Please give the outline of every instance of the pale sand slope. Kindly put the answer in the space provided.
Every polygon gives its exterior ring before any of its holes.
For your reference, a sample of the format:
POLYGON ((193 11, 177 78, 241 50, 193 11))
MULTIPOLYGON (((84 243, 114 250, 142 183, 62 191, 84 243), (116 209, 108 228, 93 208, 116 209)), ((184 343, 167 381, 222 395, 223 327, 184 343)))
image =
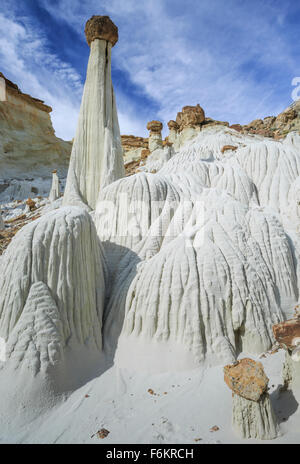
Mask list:
POLYGON ((280 423, 280 437, 271 441, 241 440, 233 433, 231 425, 232 407, 231 392, 223 381, 223 370, 221 366, 203 370, 193 370, 182 372, 150 375, 144 372, 136 372, 125 369, 111 368, 75 392, 65 401, 37 420, 21 429, 16 428, 10 436, 6 436, 2 429, 0 433, 0 442, 47 443, 83 443, 106 444, 138 443, 153 444, 195 444, 195 439, 203 438, 197 444, 240 443, 299 443, 300 411, 298 405, 290 392, 278 394, 278 389, 281 384, 280 367, 283 361, 283 351, 261 360, 270 379, 271 400, 280 420, 288 419, 280 423), (103 427, 111 431, 106 439, 102 440, 93 435, 103 427), (221 429, 216 432, 209 432, 215 424, 221 429), (160 396, 148 394, 149 387, 160 396))

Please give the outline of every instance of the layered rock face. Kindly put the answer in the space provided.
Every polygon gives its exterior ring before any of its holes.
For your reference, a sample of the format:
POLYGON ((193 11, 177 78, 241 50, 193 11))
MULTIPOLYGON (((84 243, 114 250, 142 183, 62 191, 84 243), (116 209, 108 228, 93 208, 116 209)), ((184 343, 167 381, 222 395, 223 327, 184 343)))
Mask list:
POLYGON ((82 205, 89 209, 95 209, 96 203, 100 189, 125 175, 120 133, 115 99, 111 79, 111 50, 118 39, 118 31, 116 27, 108 17, 93 16, 87 23, 85 30, 87 41, 91 47, 86 79, 79 116, 77 129, 73 145, 64 199, 64 204, 82 205))
POLYGON ((129 164, 143 159, 145 150, 149 151, 148 150, 148 140, 147 138, 132 136, 134 135, 121 135, 121 139, 123 150, 124 162, 125 168, 129 164))
POLYGON ((283 138, 289 133, 293 131, 300 133, 300 101, 297 101, 290 106, 276 117, 274 116, 267 117, 263 119, 257 119, 244 126, 238 125, 234 125, 230 127, 237 130, 240 132, 260 135, 266 137, 271 137, 278 140, 283 138))
POLYGON ((52 170, 57 169, 62 179, 66 177, 71 149, 71 143, 56 138, 50 117, 51 108, 41 101, 21 92, 17 85, 8 80, 0 73, 4 91, 0 104, 0 197, 7 200, 14 199, 22 199, 32 195, 32 187, 36 194, 47 194, 51 185, 52 170))

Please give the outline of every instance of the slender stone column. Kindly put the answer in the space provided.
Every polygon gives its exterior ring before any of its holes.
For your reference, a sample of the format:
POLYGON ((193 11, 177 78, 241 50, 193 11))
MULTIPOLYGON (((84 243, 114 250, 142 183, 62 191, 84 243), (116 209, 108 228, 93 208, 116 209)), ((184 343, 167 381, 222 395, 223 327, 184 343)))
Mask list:
POLYGON ((52 202, 56 201, 60 196, 60 191, 59 180, 56 169, 52 173, 52 184, 49 196, 49 201, 52 202))
POLYGON ((114 93, 111 80, 111 50, 118 40, 118 29, 108 16, 93 16, 86 24, 85 30, 86 38, 91 50, 88 64, 87 73, 81 105, 76 133, 73 145, 63 204, 87 205, 89 209, 95 209, 99 191, 111 183, 125 175, 120 133, 114 93))

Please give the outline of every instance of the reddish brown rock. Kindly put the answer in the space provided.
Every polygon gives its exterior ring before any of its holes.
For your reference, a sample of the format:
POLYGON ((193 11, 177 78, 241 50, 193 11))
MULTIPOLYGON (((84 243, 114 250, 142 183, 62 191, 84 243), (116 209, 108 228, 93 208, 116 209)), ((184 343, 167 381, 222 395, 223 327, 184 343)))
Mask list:
POLYGON ((36 208, 36 205, 34 201, 30 198, 28 198, 27 202, 26 200, 26 204, 29 208, 31 212, 32 211, 36 208))
POLYGON ((230 128, 235 130, 239 132, 243 131, 242 130, 242 126, 239 124, 234 124, 230 126, 230 128))
POLYGON ((269 380, 264 371, 262 364, 249 358, 245 358, 232 365, 228 365, 224 367, 224 379, 229 388, 238 395, 248 400, 255 401, 259 401, 264 392, 266 392, 269 380))
POLYGON ((224 146, 223 146, 221 150, 222 154, 223 154, 227 151, 236 151, 238 148, 239 147, 228 145, 224 146))
POLYGON ((163 124, 159 121, 154 120, 147 123, 147 128, 150 132, 150 136, 154 134, 161 134, 161 132, 163 128, 163 124))
POLYGON ((110 431, 106 430, 108 429, 103 428, 101 429, 97 432, 97 437, 101 439, 103 439, 107 437, 109 435, 110 431))
POLYGON ((90 47, 92 41, 96 39, 100 39, 108 41, 114 46, 118 40, 118 28, 111 20, 108 16, 93 16, 86 22, 85 29, 85 33, 87 42, 90 47))
POLYGON ((172 120, 171 119, 168 123, 168 126, 169 130, 173 130, 177 131, 179 130, 179 126, 176 121, 172 120))
POLYGON ((198 103, 196 106, 187 106, 183 107, 181 112, 178 113, 176 118, 176 122, 179 127, 179 131, 182 131, 184 128, 189 127, 196 127, 201 125, 205 120, 205 115, 204 111, 200 106, 198 103))
POLYGON ((278 128, 281 128, 279 127, 285 125, 289 122, 292 121, 296 118, 298 114, 294 109, 291 108, 283 112, 278 115, 275 122, 275 126, 278 128))
POLYGON ((272 127, 276 119, 276 117, 274 116, 267 116, 269 117, 265 117, 263 121, 265 127, 268 128, 272 127))
POLYGON ((143 148, 147 149, 148 147, 148 140, 147 138, 139 137, 131 135, 122 135, 121 138, 122 147, 123 147, 125 153, 131 150, 139 148, 143 148))
POLYGON ((259 129, 254 132, 258 135, 260 135, 264 137, 271 137, 273 136, 273 132, 267 129, 268 128, 262 128, 264 129, 259 129))
POLYGON ((264 123, 262 119, 256 119, 249 123, 246 127, 250 129, 251 128, 252 128, 256 130, 259 128, 263 127, 264 125, 264 123))
POLYGON ((143 151, 142 149, 141 155, 141 159, 143 160, 147 158, 150 154, 150 150, 148 149, 144 149, 143 151))
POLYGON ((276 340, 283 348, 290 349, 294 349, 296 346, 295 339, 300 338, 300 318, 295 318, 280 323, 273 326, 273 333, 276 340))
POLYGON ((168 137, 166 137, 164 141, 163 139, 163 147, 168 146, 166 147, 170 147, 174 144, 171 142, 170 142, 168 137))
POLYGON ((229 127, 229 122, 225 121, 221 121, 215 120, 211 118, 205 118, 205 119, 201 125, 202 126, 216 126, 220 125, 224 126, 229 127))

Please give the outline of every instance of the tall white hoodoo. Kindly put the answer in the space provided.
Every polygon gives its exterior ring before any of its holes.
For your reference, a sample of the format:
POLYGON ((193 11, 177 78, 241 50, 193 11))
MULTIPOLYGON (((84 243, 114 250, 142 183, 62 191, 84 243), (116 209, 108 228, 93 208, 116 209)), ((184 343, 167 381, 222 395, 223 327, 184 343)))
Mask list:
POLYGON ((124 176, 124 168, 121 141, 114 93, 111 80, 111 50, 118 39, 118 29, 108 16, 93 16, 86 24, 85 32, 87 41, 90 46, 90 54, 77 128, 72 151, 63 204, 86 205, 91 209, 95 209, 97 199, 100 190, 116 180, 124 176))

